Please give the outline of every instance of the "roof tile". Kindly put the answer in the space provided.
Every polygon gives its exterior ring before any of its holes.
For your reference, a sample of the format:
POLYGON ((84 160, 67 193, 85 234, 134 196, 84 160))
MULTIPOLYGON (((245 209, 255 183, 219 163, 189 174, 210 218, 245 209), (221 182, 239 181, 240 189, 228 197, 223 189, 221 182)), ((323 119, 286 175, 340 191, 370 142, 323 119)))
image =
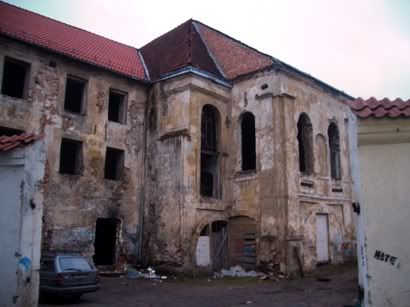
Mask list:
POLYGON ((189 20, 147 44, 140 49, 145 62, 148 68, 150 76, 153 80, 159 79, 168 74, 183 68, 190 66, 200 69, 219 77, 223 77, 222 76, 213 60, 210 56, 204 43, 193 25, 192 20, 189 20))
POLYGON ((353 111, 358 117, 363 118, 373 117, 376 118, 381 118, 386 117, 391 118, 406 117, 410 117, 410 100, 404 101, 399 98, 392 100, 385 98, 381 100, 372 97, 366 100, 361 98, 348 102, 353 111))
POLYGON ((0 1, 0 34, 14 38, 79 60, 131 77, 143 80, 145 79, 144 68, 137 49, 95 34, 63 23, 0 1))
POLYGON ((23 133, 19 135, 5 136, 7 135, 0 135, 0 152, 3 151, 9 151, 15 148, 19 147, 23 147, 43 137, 43 135, 37 135, 33 133, 23 133))
POLYGON ((273 61, 271 57, 256 50, 226 35, 199 22, 196 22, 199 30, 206 44, 211 52, 217 60, 225 75, 229 79, 234 79, 238 77, 264 68, 273 64, 273 61))

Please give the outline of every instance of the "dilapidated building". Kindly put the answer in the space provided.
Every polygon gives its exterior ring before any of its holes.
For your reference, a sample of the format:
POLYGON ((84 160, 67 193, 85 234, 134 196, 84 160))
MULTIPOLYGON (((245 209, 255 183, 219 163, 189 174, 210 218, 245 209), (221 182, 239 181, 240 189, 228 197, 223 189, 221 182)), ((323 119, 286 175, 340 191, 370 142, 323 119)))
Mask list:
POLYGON ((46 160, 41 186, 43 206, 42 249, 78 250, 93 256, 97 265, 113 268, 139 260, 180 270, 192 270, 198 267, 214 270, 237 264, 250 268, 268 268, 289 274, 313 269, 320 262, 338 263, 351 256, 354 239, 351 209, 352 191, 351 162, 356 159, 355 134, 356 119, 346 103, 350 96, 270 56, 256 50, 198 21, 190 20, 139 49, 134 48, 4 3, 0 3, 0 80, 1 86, 0 127, 44 134, 43 143, 46 160))

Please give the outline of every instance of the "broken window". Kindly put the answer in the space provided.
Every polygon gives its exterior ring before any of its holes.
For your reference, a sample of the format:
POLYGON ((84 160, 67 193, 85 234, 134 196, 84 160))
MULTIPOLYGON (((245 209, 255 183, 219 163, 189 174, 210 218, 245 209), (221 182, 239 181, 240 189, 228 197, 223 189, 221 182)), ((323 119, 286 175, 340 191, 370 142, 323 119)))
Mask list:
POLYGON ((107 147, 106 151, 105 168, 105 178, 107 179, 116 180, 120 180, 121 178, 124 162, 124 151, 118 149, 107 147))
POLYGON ((214 197, 218 196, 219 175, 218 166, 218 158, 217 149, 219 114, 216 108, 210 105, 205 105, 202 110, 201 123, 201 163, 200 186, 200 194, 205 196, 214 197))
POLYGON ((59 172, 63 174, 79 175, 81 173, 82 151, 82 142, 66 138, 63 138, 61 143, 60 152, 60 165, 59 172))
POLYGON ((84 96, 86 81, 81 79, 69 76, 67 77, 66 86, 65 96, 64 109, 71 112, 75 113, 84 114, 85 109, 84 104, 84 96))
POLYGON ((312 145, 313 139, 312 125, 308 116, 306 113, 302 113, 299 118, 297 125, 298 131, 297 137, 299 150, 299 166, 300 172, 304 174, 309 175, 313 174, 313 147, 312 145))
POLYGON ((24 98, 26 95, 26 91, 28 80, 28 72, 31 64, 22 61, 7 57, 5 57, 4 64, 3 74, 2 89, 2 94, 18 98, 24 98))
POLYGON ((96 228, 94 245, 95 249, 95 253, 93 257, 94 263, 97 265, 114 265, 116 262, 116 256, 117 234, 117 229, 120 221, 118 219, 110 218, 98 218, 96 222, 96 228))
POLYGON ((340 153, 340 148, 339 131, 337 126, 334 122, 329 125, 328 132, 329 146, 330 158, 331 178, 334 179, 340 179, 341 177, 340 153))
POLYGON ((120 92, 112 89, 111 88, 109 94, 108 115, 108 120, 111 121, 120 123, 125 124, 126 122, 126 94, 120 92))
POLYGON ((256 170, 256 150, 255 127, 255 119, 253 113, 247 112, 242 115, 241 122, 241 142, 242 164, 242 171, 249 170, 256 170))

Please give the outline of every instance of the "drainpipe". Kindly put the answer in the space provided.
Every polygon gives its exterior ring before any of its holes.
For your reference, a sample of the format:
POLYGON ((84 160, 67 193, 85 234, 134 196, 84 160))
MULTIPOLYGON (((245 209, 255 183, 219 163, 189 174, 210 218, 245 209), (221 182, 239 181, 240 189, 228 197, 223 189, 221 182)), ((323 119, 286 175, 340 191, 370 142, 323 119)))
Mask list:
POLYGON ((143 144, 142 165, 141 180, 140 201, 139 220, 138 231, 138 235, 139 235, 138 239, 139 243, 138 244, 137 259, 138 263, 141 263, 143 258, 143 239, 144 223, 145 201, 145 181, 146 177, 145 174, 146 166, 147 144, 148 124, 147 126, 148 114, 149 95, 150 89, 150 85, 146 90, 146 98, 144 114, 144 118, 143 131, 144 129, 143 138, 143 144))

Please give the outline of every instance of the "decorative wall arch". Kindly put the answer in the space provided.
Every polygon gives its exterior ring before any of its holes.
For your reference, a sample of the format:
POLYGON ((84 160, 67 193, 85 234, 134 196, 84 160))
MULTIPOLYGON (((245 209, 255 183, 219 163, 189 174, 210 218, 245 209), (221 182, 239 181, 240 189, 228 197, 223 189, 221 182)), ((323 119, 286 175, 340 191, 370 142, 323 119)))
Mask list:
POLYGON ((326 143, 326 138, 321 134, 317 134, 315 140, 315 145, 316 153, 315 157, 316 165, 316 172, 320 175, 325 177, 328 173, 328 147, 326 143))

